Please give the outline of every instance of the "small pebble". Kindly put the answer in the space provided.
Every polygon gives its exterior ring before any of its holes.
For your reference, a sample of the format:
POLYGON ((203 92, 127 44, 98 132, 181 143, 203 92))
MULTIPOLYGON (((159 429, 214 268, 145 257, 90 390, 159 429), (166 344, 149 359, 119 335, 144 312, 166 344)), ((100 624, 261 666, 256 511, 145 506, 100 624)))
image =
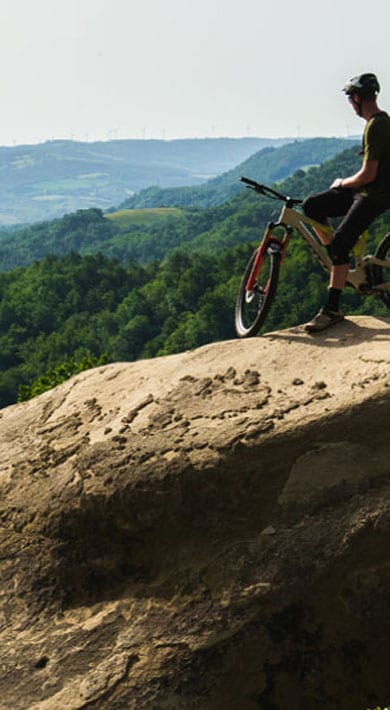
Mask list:
POLYGON ((272 526, 267 526, 262 532, 262 534, 267 535, 272 535, 276 533, 276 529, 272 526))

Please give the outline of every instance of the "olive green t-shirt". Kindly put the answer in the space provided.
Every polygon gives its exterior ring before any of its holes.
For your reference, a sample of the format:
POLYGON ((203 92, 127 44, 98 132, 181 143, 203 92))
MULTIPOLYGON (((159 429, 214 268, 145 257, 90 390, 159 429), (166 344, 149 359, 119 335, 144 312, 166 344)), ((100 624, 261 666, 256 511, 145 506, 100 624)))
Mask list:
POLYGON ((362 193, 390 208, 390 117, 385 111, 381 111, 373 115, 366 125, 363 137, 363 152, 364 160, 375 160, 379 161, 377 175, 374 181, 363 188, 362 193))

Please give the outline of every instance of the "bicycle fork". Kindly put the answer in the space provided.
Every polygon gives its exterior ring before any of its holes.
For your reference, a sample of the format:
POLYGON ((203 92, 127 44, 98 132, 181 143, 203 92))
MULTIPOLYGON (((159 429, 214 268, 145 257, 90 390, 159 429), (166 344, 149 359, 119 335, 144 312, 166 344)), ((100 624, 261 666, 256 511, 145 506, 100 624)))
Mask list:
MULTIPOLYGON (((282 223, 276 223, 270 222, 266 229, 262 240, 258 248, 251 272, 245 287, 248 299, 253 292, 256 281, 266 253, 270 254, 280 255, 280 263, 282 263, 285 255, 285 250, 293 230, 292 228, 282 223), (273 235, 273 230, 277 227, 282 227, 285 231, 284 237, 280 238, 273 235)), ((261 292, 265 295, 268 293, 269 283, 269 278, 261 292)))

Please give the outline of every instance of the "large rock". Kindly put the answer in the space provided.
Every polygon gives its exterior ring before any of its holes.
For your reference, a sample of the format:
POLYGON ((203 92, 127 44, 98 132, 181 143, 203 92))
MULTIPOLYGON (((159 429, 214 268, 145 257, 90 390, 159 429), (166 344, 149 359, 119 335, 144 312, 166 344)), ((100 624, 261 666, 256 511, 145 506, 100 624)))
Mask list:
POLYGON ((297 328, 256 339, 213 344, 194 351, 155 360, 110 365, 81 374, 36 399, 0 411, 0 469, 1 505, 0 585, 2 600, 0 623, 0 707, 15 710, 78 710, 82 708, 231 709, 363 709, 390 702, 390 632, 389 399, 390 321, 363 317, 349 320, 324 335, 309 337, 297 328))

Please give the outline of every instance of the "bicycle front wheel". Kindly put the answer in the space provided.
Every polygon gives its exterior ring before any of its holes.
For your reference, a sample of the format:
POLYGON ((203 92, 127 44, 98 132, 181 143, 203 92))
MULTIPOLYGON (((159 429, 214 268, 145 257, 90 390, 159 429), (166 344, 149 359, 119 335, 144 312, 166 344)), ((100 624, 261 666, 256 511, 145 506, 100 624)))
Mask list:
MULTIPOLYGON (((386 282, 390 282, 390 267, 377 266, 373 265, 373 285, 376 286, 386 282)), ((374 256, 382 260, 390 260, 390 233, 388 233, 379 244, 374 256)), ((390 291, 377 292, 387 307, 390 307, 390 291)))
POLYGON ((235 308, 235 327, 238 337, 250 337, 256 335, 266 319, 276 292, 278 282, 280 263, 280 254, 277 252, 266 252, 262 262, 253 287, 249 292, 247 289, 247 283, 252 271, 253 266, 259 250, 257 248, 252 255, 247 265, 240 285, 235 308))

